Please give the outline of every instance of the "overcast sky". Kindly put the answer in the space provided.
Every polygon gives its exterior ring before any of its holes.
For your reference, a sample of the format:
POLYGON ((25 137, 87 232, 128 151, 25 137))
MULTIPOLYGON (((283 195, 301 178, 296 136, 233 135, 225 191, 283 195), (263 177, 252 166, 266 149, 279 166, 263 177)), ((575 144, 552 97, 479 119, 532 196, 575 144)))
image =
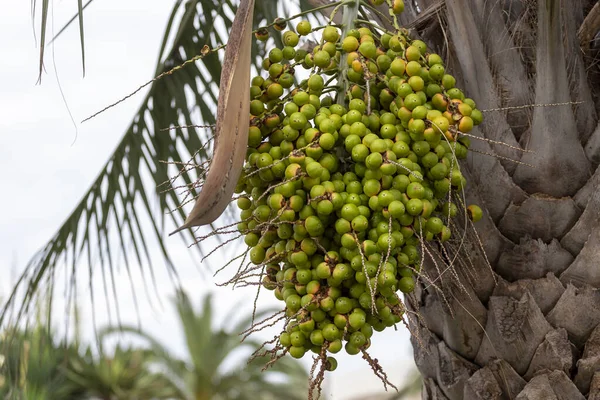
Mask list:
MULTIPOLYGON (((41 86, 37 84, 39 48, 32 27, 30 1, 14 1, 4 5, 0 17, 0 179, 2 184, 0 200, 0 295, 6 295, 14 281, 14 273, 20 272, 32 255, 44 245, 71 212, 107 160, 129 124, 143 97, 141 93, 89 122, 79 124, 82 119, 134 90, 152 76, 163 31, 173 2, 153 0, 97 0, 85 11, 86 77, 82 78, 79 36, 75 25, 48 48, 41 86), (77 132, 61 96, 58 80, 77 127, 77 132)), ((198 305, 203 293, 214 292, 223 314, 241 299, 243 311, 250 313, 253 289, 218 288, 210 275, 202 275, 190 251, 179 239, 169 242, 170 251, 176 255, 176 263, 183 283, 194 303, 198 305)), ((186 355, 173 312, 168 300, 173 291, 163 268, 156 271, 160 285, 158 294, 166 305, 153 309, 141 296, 140 301, 141 321, 144 327, 160 338, 177 354, 186 355)), ((336 373, 328 374, 329 398, 343 400, 364 393, 382 391, 382 386, 361 357, 340 357, 340 367, 336 373)), ((400 325, 397 332, 392 329, 375 335, 371 354, 378 359, 393 381, 398 383, 414 365, 406 329, 400 325)), ((128 283, 123 280, 118 286, 118 296, 122 319, 136 323, 136 311, 130 295, 128 283)), ((56 1, 52 7, 56 31, 76 10, 76 1, 56 1)), ((85 336, 92 341, 92 329, 87 298, 83 298, 85 336)), ((278 305, 270 293, 263 292, 262 305, 278 305)), ((100 308, 97 317, 100 324, 109 320, 100 308)), ((277 331, 270 331, 267 336, 272 337, 277 331)), ((143 294, 141 285, 135 289, 143 294)))

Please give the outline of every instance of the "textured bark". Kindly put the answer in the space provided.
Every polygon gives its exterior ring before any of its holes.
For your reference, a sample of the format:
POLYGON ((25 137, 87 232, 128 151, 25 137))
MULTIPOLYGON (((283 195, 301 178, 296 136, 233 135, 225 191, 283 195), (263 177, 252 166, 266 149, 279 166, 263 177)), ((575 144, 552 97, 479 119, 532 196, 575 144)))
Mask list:
POLYGON ((590 137, 585 146, 585 151, 588 158, 595 163, 600 163, 600 125, 598 125, 595 130, 590 137))
POLYGON ((494 296, 509 296, 519 300, 526 293, 532 294, 531 295, 544 315, 553 309, 565 290, 562 284, 555 274, 549 272, 544 278, 536 279, 521 279, 512 283, 507 283, 504 279, 500 279, 494 290, 494 296))
POLYGON ((472 375, 466 383, 463 396, 464 398, 473 399, 483 399, 498 400, 502 399, 502 390, 493 373, 487 368, 481 368, 472 375))
MULTIPOLYGON (((514 177, 515 182, 530 194, 540 192, 556 197, 573 195, 587 181, 591 165, 583 150, 572 109, 568 107, 536 107, 533 113, 531 135, 523 142, 537 153, 526 153, 521 160, 535 165, 536 169, 524 165, 518 165, 514 177)), ((540 104, 553 104, 570 101, 571 97, 566 63, 564 46, 558 45, 563 43, 562 27, 563 13, 567 9, 562 7, 563 0, 545 1, 539 0, 537 10, 537 19, 536 90, 535 103, 540 104)))
POLYGON ((526 384, 526 382, 505 360, 494 360, 483 368, 489 368, 492 372, 497 382, 499 382, 503 392, 503 396, 506 398, 512 399, 522 391, 526 384))
POLYGON ((535 240, 528 237, 521 239, 521 243, 502 253, 499 258, 495 271, 505 278, 514 281, 524 279, 536 279, 544 277, 549 272, 558 275, 567 269, 572 262, 574 258, 571 254, 561 246, 558 240, 554 239, 547 244, 540 239, 535 240))
POLYGON ((567 331, 572 342, 579 347, 582 347, 594 328, 600 323, 600 291, 588 285, 584 285, 582 288, 578 289, 569 284, 567 288, 551 312, 547 316, 548 321, 556 327, 564 327, 567 331))
MULTIPOLYGON (((501 95, 500 100, 502 107, 508 106, 515 107, 527 105, 533 101, 532 92, 527 75, 527 70, 521 61, 517 46, 504 21, 502 3, 482 0, 470 0, 479 35, 483 38, 483 42, 490 67, 494 72, 494 79, 501 95)), ((531 110, 527 108, 509 110, 506 115, 506 121, 517 139, 527 130, 531 116, 531 110)))
POLYGON ((461 399, 464 392, 464 387, 465 383, 469 378, 478 368, 477 366, 463 358, 447 347, 443 341, 438 344, 439 364, 437 371, 437 381, 445 395, 451 400, 461 399))
POLYGON ((528 380, 543 372, 558 370, 562 371, 566 374, 570 373, 573 363, 573 354, 570 343, 568 339, 566 330, 560 328, 549 332, 540 346, 538 346, 527 371, 524 376, 528 380))
POLYGON ((597 167, 593 175, 588 181, 577 193, 574 197, 574 200, 578 206, 582 209, 587 208, 588 203, 592 196, 592 194, 596 192, 598 187, 600 187, 600 167, 597 167))
POLYGON ((590 392, 588 398, 588 400, 599 400, 600 398, 600 372, 595 372, 592 379, 591 383, 590 392))
POLYGON ((484 365, 493 359, 500 358, 505 360, 520 374, 524 374, 527 370, 532 357, 547 333, 552 329, 531 295, 527 291, 519 301, 511 297, 490 297, 488 320, 486 326, 486 336, 481 345, 475 360, 477 364, 484 365))
MULTIPOLYGON (((494 78, 486 57, 484 45, 479 35, 475 34, 478 30, 475 18, 470 7, 464 7, 464 0, 446 0, 449 24, 449 31, 452 36, 461 38, 461 45, 454 45, 459 65, 463 72, 464 82, 463 88, 469 95, 477 100, 477 104, 484 109, 491 109, 501 107, 501 102, 497 92, 487 89, 494 86, 494 78)), ((490 115, 482 127, 486 137, 517 147, 518 143, 506 119, 499 115, 490 115)), ((517 165, 508 161, 502 161, 504 167, 511 174, 517 165)), ((521 157, 519 152, 509 148, 509 150, 504 149, 508 157, 515 158, 521 157)), ((497 26, 496 22, 492 22, 491 26, 497 26)))
POLYGON ((581 103, 574 106, 574 113, 581 142, 585 143, 596 127, 597 117, 591 90, 586 77, 586 69, 581 50, 581 44, 577 34, 578 29, 583 20, 583 16, 584 0, 575 0, 571 2, 571 9, 569 13, 564 13, 564 31, 566 47, 566 51, 567 69, 571 91, 571 99, 575 102, 581 103))
MULTIPOLYGON (((600 287, 600 268, 598 268, 600 261, 600 231, 596 225, 587 238, 583 247, 575 260, 561 276, 561 280, 565 283, 571 283, 577 286, 581 286, 585 284, 592 285, 595 287, 600 287)), ((598 217, 592 220, 598 221, 598 217)))
POLYGON ((600 191, 595 190, 588 199, 584 212, 573 228, 565 235, 561 241, 561 245, 567 250, 575 255, 579 254, 588 240, 591 233, 600 223, 600 213, 597 211, 600 210, 600 191))
POLYGON ((428 379, 424 381, 422 400, 448 400, 448 398, 444 395, 442 391, 437 384, 433 379, 428 379))
POLYGON ((592 379, 596 371, 600 370, 600 327, 596 327, 585 345, 585 349, 583 355, 577 363, 577 374, 575 377, 574 382, 581 392, 586 393, 589 391, 592 384, 592 379))
POLYGON ((480 345, 483 335, 483 327, 485 323, 487 315, 486 309, 474 293, 467 294, 463 291, 456 290, 457 296, 448 299, 448 306, 442 302, 437 293, 433 292, 427 296, 426 303, 424 310, 430 309, 432 312, 423 312, 424 319, 428 326, 439 336, 444 337, 447 344, 452 350, 465 357, 470 358, 474 358, 480 345), (428 320, 428 317, 433 315, 442 315, 444 319, 438 320, 428 320), (457 319, 468 321, 466 325, 454 323, 457 319), (472 318, 467 317, 467 315, 472 316, 472 318))
POLYGON ((585 399, 565 373, 561 371, 553 371, 553 372, 537 376, 530 380, 523 390, 516 398, 516 400, 538 400, 545 399, 568 400, 574 400, 585 399))
POLYGON ((511 399, 521 392, 526 383, 509 365, 502 364, 502 360, 497 360, 480 369, 472 375, 465 385, 464 399, 496 399, 500 400, 511 399))
POLYGON ((424 257, 423 278, 414 294, 407 298, 408 307, 420 316, 410 318, 416 362, 424 377, 423 399, 530 399, 600 399, 600 208, 600 137, 597 60, 599 45, 588 41, 581 50, 578 34, 583 24, 591 24, 588 15, 596 0, 445 0, 434 15, 415 13, 414 3, 424 10, 432 1, 406 2, 408 24, 417 28, 413 34, 426 40, 433 50, 446 57, 448 68, 465 92, 482 109, 536 104, 540 106, 485 112, 485 122, 473 134, 512 146, 474 139, 467 164, 460 167, 470 183, 466 193, 466 204, 477 203, 486 211, 483 220, 475 225, 477 235, 468 224, 462 227, 467 232, 461 245, 448 248, 460 257, 448 268, 433 248, 424 257), (567 102, 583 103, 558 106, 540 105, 567 102), (504 158, 532 164, 533 168, 504 158), (517 151, 521 147, 534 151, 530 153, 517 151))
POLYGON ((503 218, 499 221, 499 229, 506 237, 517 242, 520 238, 527 236, 549 242, 555 238, 562 238, 576 222, 580 214, 579 210, 572 199, 568 197, 559 199, 539 194, 534 194, 523 202, 520 206, 511 205, 506 211, 503 218))

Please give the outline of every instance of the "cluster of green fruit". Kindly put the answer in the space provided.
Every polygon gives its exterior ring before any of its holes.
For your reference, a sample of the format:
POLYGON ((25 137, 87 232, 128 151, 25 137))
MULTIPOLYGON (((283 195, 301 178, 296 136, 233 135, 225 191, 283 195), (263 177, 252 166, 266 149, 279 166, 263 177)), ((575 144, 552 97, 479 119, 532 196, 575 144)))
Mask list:
MULTIPOLYGON (((294 357, 301 358, 307 351, 337 353, 343 348, 351 355, 368 348, 374 330, 379 331, 401 322, 404 310, 397 292, 411 293, 420 267, 422 241, 447 241, 451 238, 450 220, 458 211, 449 194, 464 187, 466 182, 457 165, 457 160, 466 157, 469 145, 467 133, 482 120, 482 113, 455 85, 455 79, 446 72, 440 55, 428 53, 425 42, 409 39, 405 33, 379 35, 365 27, 351 30, 342 39, 337 28, 329 26, 322 30, 322 42, 311 52, 297 48, 301 37, 312 32, 309 21, 301 21, 295 31, 286 31, 282 37, 285 47, 272 49, 262 64, 269 77, 253 77, 251 91, 251 122, 246 166, 237 188, 241 220, 238 228, 245 236, 251 262, 263 273, 262 285, 284 301, 289 321, 278 342, 294 357), (295 87, 294 72, 299 66, 311 71, 308 78, 295 87), (324 80, 323 75, 338 79, 335 87, 324 80), (337 93, 337 103, 326 93, 337 93)), ((481 219, 481 209, 470 205, 469 212, 473 220, 481 219)), ((326 367, 334 370, 336 363, 330 356, 326 367)))

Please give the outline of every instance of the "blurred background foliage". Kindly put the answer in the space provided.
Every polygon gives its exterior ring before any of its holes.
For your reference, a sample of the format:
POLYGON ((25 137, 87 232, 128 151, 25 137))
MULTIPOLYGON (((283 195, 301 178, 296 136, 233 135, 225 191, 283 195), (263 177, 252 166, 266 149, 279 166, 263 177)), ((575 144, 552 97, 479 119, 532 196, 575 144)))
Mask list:
POLYGON ((287 356, 265 371, 261 371, 268 360, 256 359, 247 364, 248 356, 261 345, 252 339, 242 342, 238 333, 251 325, 248 318, 235 324, 234 309, 224 318, 221 327, 214 319, 215 312, 210 295, 204 297, 200 311, 195 310, 186 294, 180 291, 176 295, 174 303, 183 337, 172 337, 185 343, 187 352, 184 357, 177 357, 168 350, 168 344, 160 342, 147 332, 132 326, 107 327, 98 332, 99 346, 84 344, 76 337, 70 340, 56 341, 54 330, 48 325, 41 311, 35 324, 26 329, 5 330, 0 339, 0 398, 34 400, 61 399, 65 400, 86 399, 120 400, 151 399, 200 400, 205 399, 283 399, 300 400, 306 398, 309 379, 304 367, 297 361, 287 356), (136 339, 142 344, 125 346, 119 343, 124 339, 136 339), (118 340, 116 345, 105 344, 112 339, 118 340))

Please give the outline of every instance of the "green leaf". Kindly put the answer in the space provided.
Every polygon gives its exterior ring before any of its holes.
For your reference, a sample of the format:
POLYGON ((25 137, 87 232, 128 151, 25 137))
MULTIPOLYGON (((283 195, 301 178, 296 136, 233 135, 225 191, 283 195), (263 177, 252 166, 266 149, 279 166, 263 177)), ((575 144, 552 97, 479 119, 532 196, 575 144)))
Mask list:
MULTIPOLYGON (((43 63, 45 46, 48 11, 49 0, 43 0, 42 5, 42 14, 40 36, 40 47, 39 68, 38 83, 41 82, 41 77, 43 70, 43 63)), ((34 11, 35 9, 35 5, 36 1, 34 1, 34 11)))
MULTIPOLYGON (((79 11, 57 32, 49 43, 52 44, 71 24, 77 19, 79 19, 80 25, 81 34, 82 54, 83 57, 83 49, 84 45, 83 40, 83 21, 82 12, 95 0, 88 0, 83 7, 78 7, 79 11)), ((80 0, 77 1, 81 4, 80 0)))
POLYGON ((83 9, 82 0, 78 0, 78 14, 79 24, 80 38, 81 48, 82 64, 83 76, 85 76, 85 49, 84 40, 83 19, 83 9))

